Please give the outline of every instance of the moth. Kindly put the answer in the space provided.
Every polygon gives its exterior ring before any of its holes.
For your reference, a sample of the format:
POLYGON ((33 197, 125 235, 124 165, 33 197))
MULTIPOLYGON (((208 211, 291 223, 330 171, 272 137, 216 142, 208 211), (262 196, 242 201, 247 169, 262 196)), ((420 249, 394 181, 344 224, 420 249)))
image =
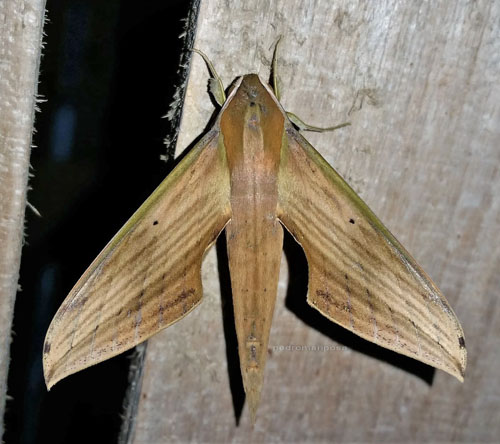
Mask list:
POLYGON ((87 269, 59 308, 48 329, 43 350, 44 375, 48 389, 62 378, 124 352, 184 317, 200 303, 202 298, 201 266, 204 253, 225 229, 241 372, 250 412, 254 420, 260 398, 278 282, 284 227, 304 249, 309 269, 307 301, 325 317, 367 340, 445 371, 462 381, 466 364, 466 352, 462 328, 450 305, 430 278, 346 182, 304 138, 293 122, 310 130, 280 105, 276 77, 276 48, 273 58, 273 88, 253 73, 237 79, 227 98, 221 82, 209 60, 202 54, 212 74, 211 89, 221 108, 213 126, 119 231, 87 269))

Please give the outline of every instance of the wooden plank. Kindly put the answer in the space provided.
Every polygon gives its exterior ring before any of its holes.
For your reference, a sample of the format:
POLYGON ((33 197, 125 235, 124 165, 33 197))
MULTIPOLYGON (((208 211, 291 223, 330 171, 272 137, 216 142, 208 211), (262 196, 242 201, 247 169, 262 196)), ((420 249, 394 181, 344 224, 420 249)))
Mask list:
MULTIPOLYGON (((346 2, 283 0, 277 2, 204 0, 201 5, 195 46, 209 55, 226 85, 239 75, 254 71, 267 78, 274 41, 283 34, 279 63, 285 109, 298 113, 306 121, 323 127, 349 119, 353 126, 330 134, 305 134, 308 139, 348 181, 436 281, 461 319, 469 352, 469 363, 464 385, 442 372, 431 373, 428 368, 373 346, 331 324, 306 306, 307 266, 298 246, 288 239, 282 270, 261 404, 253 430, 245 407, 238 427, 235 420, 243 403, 232 321, 224 245, 210 251, 203 266, 205 300, 195 312, 149 341, 134 442, 393 441, 492 441, 498 438, 500 335, 498 298, 500 259, 498 236, 500 225, 500 149, 500 93, 499 2, 346 2)), ((193 58, 178 151, 189 145, 206 125, 214 109, 206 92, 207 72, 201 59, 193 58)))
POLYGON ((15 298, 18 288, 19 270, 23 240, 24 214, 25 210, 34 115, 37 88, 42 32, 44 20, 45 0, 14 0, 0 3, 0 419, 0 436, 3 436, 3 420, 7 389, 6 385, 10 357, 11 329, 15 298))

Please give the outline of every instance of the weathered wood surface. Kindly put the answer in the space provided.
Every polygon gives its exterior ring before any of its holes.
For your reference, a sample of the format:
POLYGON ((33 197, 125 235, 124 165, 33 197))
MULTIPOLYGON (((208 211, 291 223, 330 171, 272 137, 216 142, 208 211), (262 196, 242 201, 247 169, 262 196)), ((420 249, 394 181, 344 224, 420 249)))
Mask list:
MULTIPOLYGON (((500 173, 500 35, 500 1, 423 2, 319 1, 241 1, 203 0, 201 6, 195 46, 209 54, 226 85, 241 73, 256 72, 265 78, 268 74, 273 44, 280 34, 284 36, 279 61, 284 107, 300 115, 305 121, 324 126, 350 120, 353 126, 330 134, 306 134, 307 138, 347 180, 439 285, 463 324, 469 359, 464 385, 439 370, 433 377, 427 368, 383 351, 330 324, 306 306, 306 265, 299 248, 290 239, 284 256, 261 404, 253 430, 245 407, 238 427, 234 418, 240 406, 241 388, 227 286, 228 282, 223 245, 217 249, 223 266, 217 265, 215 248, 210 251, 203 264, 204 302, 186 318, 149 340, 135 435, 135 443, 184 442, 416 441, 495 441, 500 433, 498 410, 500 406, 500 331, 498 298, 500 261, 500 173), (329 351, 297 350, 290 346, 329 346, 329 351)), ((202 132, 214 108, 206 93, 207 71, 200 57, 193 58, 178 152, 202 132)))
POLYGON ((45 0, 11 0, 0 2, 0 419, 0 436, 3 436, 3 416, 7 389, 6 385, 9 362, 11 335, 11 327, 15 298, 18 287, 19 268, 20 264, 28 179, 34 111, 35 107, 42 34, 45 0))

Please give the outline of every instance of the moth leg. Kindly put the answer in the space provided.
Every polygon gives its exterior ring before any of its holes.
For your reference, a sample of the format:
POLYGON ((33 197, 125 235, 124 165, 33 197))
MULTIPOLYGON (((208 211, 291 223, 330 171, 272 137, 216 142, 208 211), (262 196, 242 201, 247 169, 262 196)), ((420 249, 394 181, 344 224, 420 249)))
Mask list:
MULTIPOLYGON (((306 131, 320 132, 333 131, 340 128, 351 125, 349 121, 332 127, 323 128, 310 125, 301 120, 298 116, 290 112, 286 112, 289 119, 299 130, 306 131)), ((277 70, 277 60, 278 48, 282 38, 282 36, 280 35, 275 45, 273 55, 271 72, 271 83, 276 97, 279 102, 281 98, 280 83, 277 70)))
MULTIPOLYGON (((294 114, 290 112, 286 112, 289 119, 299 130, 306 131, 320 132, 333 131, 340 128, 350 125, 350 122, 347 122, 331 127, 322 128, 307 124, 294 114)), ((271 72, 271 82, 276 98, 280 101, 281 97, 280 82, 277 71, 277 60, 278 48, 282 38, 282 36, 280 35, 275 45, 273 54, 271 72)))
POLYGON ((277 59, 278 47, 280 42, 282 38, 282 36, 280 35, 275 45, 273 55, 271 70, 271 81, 275 96, 276 96, 279 102, 281 97, 280 88, 280 81, 278 77, 277 70, 277 59))
POLYGON ((209 83, 209 90, 212 95, 217 103, 221 106, 225 103, 226 97, 223 84, 213 65, 207 55, 201 51, 197 49, 193 48, 192 51, 198 53, 203 59, 206 63, 212 77, 210 78, 209 83))
POLYGON ((290 112, 286 113, 291 122, 300 130, 306 131, 321 132, 333 131, 343 127, 351 125, 351 123, 347 122, 331 127, 322 128, 310 125, 304 122, 297 116, 290 112))

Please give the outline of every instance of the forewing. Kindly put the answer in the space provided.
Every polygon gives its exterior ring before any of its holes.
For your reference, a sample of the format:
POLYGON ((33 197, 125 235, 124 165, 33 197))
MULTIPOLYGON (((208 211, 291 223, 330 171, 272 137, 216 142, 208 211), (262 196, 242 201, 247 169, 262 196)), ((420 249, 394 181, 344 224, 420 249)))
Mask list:
POLYGON ((115 236, 89 267, 66 298, 53 319, 46 336, 43 357, 45 379, 49 388, 62 378, 127 350, 183 317, 200 302, 202 294, 200 269, 203 253, 211 245, 230 218, 229 193, 229 178, 223 147, 218 147, 218 132, 214 131, 206 136, 179 164, 115 236))
POLYGON ((441 369, 462 380, 466 364, 466 353, 462 328, 447 301, 429 277, 402 246, 340 176, 298 132, 290 128, 284 141, 279 178, 279 218, 304 249, 309 265, 308 303, 328 318, 367 340, 441 369))

